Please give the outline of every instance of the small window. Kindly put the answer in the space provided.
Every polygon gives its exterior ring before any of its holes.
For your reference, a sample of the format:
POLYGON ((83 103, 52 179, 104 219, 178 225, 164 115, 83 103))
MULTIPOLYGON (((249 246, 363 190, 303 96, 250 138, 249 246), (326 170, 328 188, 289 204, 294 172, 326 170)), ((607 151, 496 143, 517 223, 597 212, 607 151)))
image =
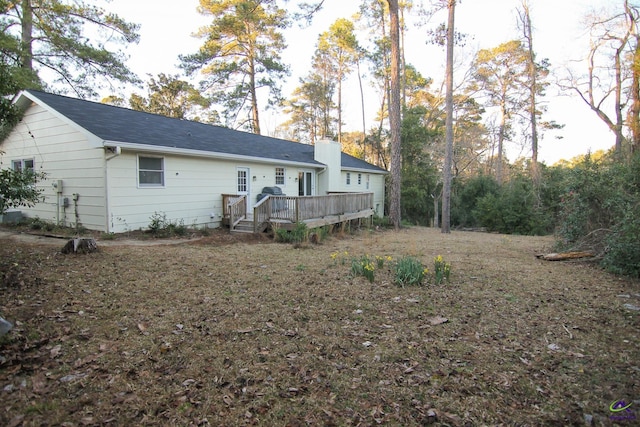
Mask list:
POLYGON ((285 168, 280 167, 276 167, 275 170, 275 184, 278 185, 285 185, 285 168))
POLYGON ((346 174, 346 185, 350 185, 351 183, 351 175, 348 171, 346 174))
POLYGON ((362 183, 362 174, 359 173, 357 177, 357 181, 358 185, 361 185, 362 183))
POLYGON ((366 189, 368 190, 370 187, 370 176, 371 175, 367 174, 366 179, 366 189))
POLYGON ((32 159, 22 159, 20 160, 13 160, 12 162, 12 166, 13 170, 18 171, 29 171, 33 172, 34 170, 34 160, 32 159))
POLYGON ((160 157, 147 157, 139 156, 138 159, 139 185, 147 187, 152 186, 160 187, 164 185, 164 159, 160 157))

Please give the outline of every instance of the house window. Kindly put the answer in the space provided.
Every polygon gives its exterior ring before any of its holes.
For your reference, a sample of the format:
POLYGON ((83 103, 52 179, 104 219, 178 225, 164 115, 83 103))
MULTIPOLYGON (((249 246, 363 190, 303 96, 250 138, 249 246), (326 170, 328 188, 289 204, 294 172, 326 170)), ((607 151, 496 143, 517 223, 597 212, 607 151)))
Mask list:
POLYGON ((33 172, 34 170, 34 160, 32 159, 22 159, 20 160, 13 160, 12 162, 12 166, 13 170, 18 171, 28 171, 33 172))
POLYGON ((346 185, 350 185, 351 183, 351 176, 349 172, 347 172, 346 175, 346 185))
POLYGON ((275 184, 278 185, 285 185, 285 168, 280 167, 276 167, 275 170, 275 184))
POLYGON ((357 179, 358 186, 359 185, 363 184, 362 183, 362 174, 359 173, 357 179))
POLYGON ((160 157, 148 157, 138 156, 138 165, 139 185, 147 187, 160 187, 164 186, 164 158, 160 157))
POLYGON ((371 175, 367 174, 366 179, 366 189, 368 190, 370 187, 370 176, 371 175))

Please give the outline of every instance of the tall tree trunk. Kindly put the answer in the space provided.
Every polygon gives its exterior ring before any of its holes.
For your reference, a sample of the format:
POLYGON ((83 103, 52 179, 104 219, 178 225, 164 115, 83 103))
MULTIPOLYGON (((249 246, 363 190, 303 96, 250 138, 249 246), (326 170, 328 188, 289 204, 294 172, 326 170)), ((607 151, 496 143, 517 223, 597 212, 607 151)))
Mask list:
POLYGON ((450 207, 452 174, 453 152, 453 70, 454 48, 454 30, 455 0, 449 0, 448 5, 447 39, 446 56, 446 94, 445 98, 446 122, 445 121, 446 131, 445 156, 443 170, 442 224, 441 233, 450 233, 450 207))
POLYGON ((358 58, 356 62, 357 68, 358 79, 359 85, 361 102, 362 118, 362 136, 361 147, 363 151, 363 157, 366 162, 366 147, 365 143, 366 133, 366 125, 365 112, 364 95, 362 82, 362 78, 360 70, 360 61, 358 58))
POLYGON ((537 121, 537 101, 536 97, 537 89, 537 72, 535 60, 535 54, 533 46, 533 37, 529 6, 527 0, 522 0, 522 10, 521 19, 523 35, 527 44, 528 61, 529 87, 529 111, 531 131, 531 147, 532 151, 531 162, 531 172, 534 185, 538 186, 540 178, 538 159, 538 144, 537 121))
POLYGON ((405 34, 404 27, 405 29, 404 12, 404 6, 399 10, 400 16, 400 37, 399 41, 400 45, 400 55, 401 91, 401 108, 404 108, 406 105, 406 84, 407 78, 405 70, 406 70, 405 45, 405 34))
POLYGON ((338 76, 338 102, 337 106, 338 110, 338 142, 341 143, 342 141, 342 87, 343 74, 341 69, 338 76))
POLYGON ((256 83, 255 78, 256 77, 255 62, 253 58, 250 58, 250 82, 252 119, 252 129, 253 133, 257 134, 261 134, 259 119, 259 115, 257 99, 256 83))
POLYGON ((631 144, 631 153, 636 153, 640 148, 640 36, 636 35, 635 40, 636 45, 634 49, 632 69, 631 100, 632 104, 630 108, 629 119, 632 137, 631 144))
POLYGON ((615 148, 616 156, 621 160, 623 155, 622 150, 622 145, 624 140, 623 131, 623 127, 622 102, 621 98, 622 92, 622 56, 624 53, 624 49, 626 45, 626 41, 616 50, 615 61, 615 113, 616 120, 614 133, 616 137, 615 148))
POLYGON ((506 107, 504 104, 504 97, 503 99, 501 109, 501 119, 498 131, 497 165, 496 166, 496 180, 499 185, 502 185, 504 179, 503 174, 503 161, 504 143, 506 134, 507 120, 507 112, 506 107))
POLYGON ((390 93, 389 112, 391 143, 391 170, 390 219, 396 231, 400 229, 401 222, 401 110, 400 75, 400 53, 399 30, 398 0, 387 0, 389 5, 390 21, 391 59, 390 93))
POLYGON ((636 43, 633 47, 632 65, 631 66, 632 81, 630 91, 631 105, 629 111, 629 115, 628 119, 631 132, 630 150, 632 154, 636 153, 640 147, 640 34, 638 34, 638 27, 637 23, 638 17, 638 10, 630 7, 629 2, 625 0, 625 11, 628 17, 630 24, 630 38, 636 43))
POLYGON ((32 48, 33 38, 33 11, 31 3, 31 0, 22 0, 21 4, 22 14, 23 14, 21 26, 21 68, 33 72, 33 52, 32 48))

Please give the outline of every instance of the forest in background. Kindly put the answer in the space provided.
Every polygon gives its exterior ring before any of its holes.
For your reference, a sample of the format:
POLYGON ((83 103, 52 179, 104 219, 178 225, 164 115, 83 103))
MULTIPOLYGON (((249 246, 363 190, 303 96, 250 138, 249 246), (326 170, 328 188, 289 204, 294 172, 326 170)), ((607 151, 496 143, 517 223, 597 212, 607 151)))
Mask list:
MULTIPOLYGON (((289 119, 279 128, 277 136, 309 144, 326 137, 342 142, 344 151, 391 171, 388 201, 400 200, 401 219, 406 223, 439 226, 446 217, 452 227, 479 228, 503 233, 536 234, 556 233, 559 245, 566 249, 591 247, 610 270, 640 276, 640 247, 633 237, 640 235, 637 147, 640 142, 640 34, 637 27, 638 7, 628 0, 621 0, 606 11, 585 17, 591 48, 585 55, 586 69, 560 76, 552 74, 551 63, 537 55, 528 1, 523 0, 517 11, 519 37, 477 52, 466 69, 456 68, 458 75, 452 93, 452 114, 446 115, 446 87, 434 84, 433 76, 424 76, 404 59, 404 12, 417 8, 428 18, 448 9, 453 17, 454 0, 435 0, 418 4, 381 0, 363 2, 358 16, 338 19, 317 38, 309 70, 289 98, 282 96, 281 86, 291 69, 279 59, 285 46, 283 32, 294 22, 311 18, 322 2, 293 10, 274 0, 225 0, 201 3, 199 13, 211 19, 210 25, 195 30, 203 45, 195 52, 185 52, 179 59, 183 75, 159 74, 144 82, 128 68, 124 47, 139 40, 139 27, 100 7, 84 2, 68 2, 61 0, 12 2, 1 0, 0 7, 1 132, 9 131, 20 115, 11 108, 10 99, 21 89, 36 88, 90 98, 115 84, 143 85, 147 93, 104 97, 103 102, 164 115, 261 133, 261 104, 280 108, 289 119), (563 125, 546 119, 545 93, 552 85, 581 98, 589 110, 611 130, 613 147, 609 153, 593 153, 551 166, 538 162, 538 142, 545 133, 553 134, 563 125), (375 125, 367 127, 363 116, 361 131, 344 132, 344 86, 347 79, 356 75, 363 103, 362 77, 366 72, 380 97, 375 125), (392 126, 389 116, 392 104, 393 4, 399 19, 398 55, 400 103, 400 167, 392 167, 392 126), (452 118, 451 168, 445 167, 447 147, 446 117, 452 118), (529 155, 509 160, 507 153, 510 147, 529 155), (390 186, 394 179, 400 180, 400 195, 390 186), (442 191, 449 173, 451 191, 442 191), (443 200, 451 205, 443 218, 443 200)), ((425 32, 426 42, 455 48, 464 44, 467 36, 442 23, 425 32)), ((7 195, 15 180, 6 177, 1 193, 7 195)))

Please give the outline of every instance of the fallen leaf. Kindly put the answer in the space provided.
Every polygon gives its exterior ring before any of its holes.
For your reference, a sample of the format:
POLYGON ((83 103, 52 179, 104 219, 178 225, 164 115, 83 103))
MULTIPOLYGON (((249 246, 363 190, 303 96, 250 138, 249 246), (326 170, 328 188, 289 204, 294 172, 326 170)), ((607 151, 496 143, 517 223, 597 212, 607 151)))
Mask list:
POLYGON ((17 415, 11 420, 7 426, 8 427, 16 427, 22 424, 22 422, 24 419, 24 415, 17 415))
POLYGON ((32 377, 32 388, 34 393, 37 394, 42 394, 46 389, 46 378, 44 374, 40 373, 38 373, 32 377))
POLYGON ((61 345, 56 345, 51 349, 50 354, 51 358, 55 358, 59 356, 61 352, 61 345))
POLYGON ((433 326, 434 326, 449 322, 448 321, 448 319, 440 316, 437 316, 427 319, 429 323, 433 326))
POLYGON ((78 368, 86 364, 93 362, 99 358, 101 356, 98 354, 91 354, 89 355, 84 357, 84 358, 76 360, 74 363, 74 368, 78 368))

